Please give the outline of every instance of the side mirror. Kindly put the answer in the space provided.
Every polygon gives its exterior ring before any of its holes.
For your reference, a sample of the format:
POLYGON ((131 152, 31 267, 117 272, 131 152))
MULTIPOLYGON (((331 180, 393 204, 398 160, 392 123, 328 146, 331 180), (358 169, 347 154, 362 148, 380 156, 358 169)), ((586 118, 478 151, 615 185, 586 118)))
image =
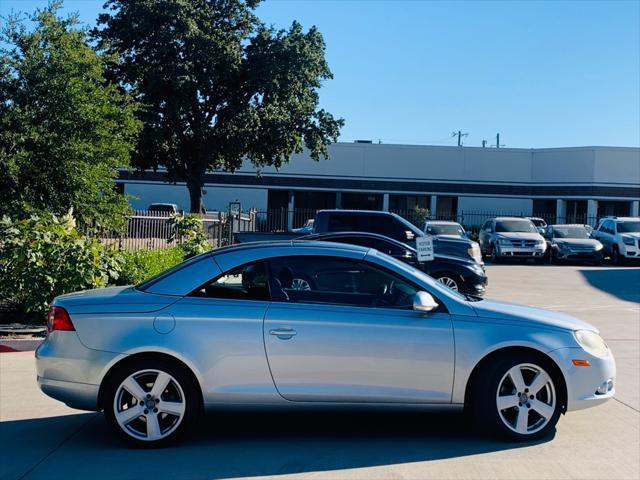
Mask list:
POLYGON ((438 304, 433 298, 430 294, 424 291, 418 291, 415 295, 413 301, 413 310, 421 312, 429 312, 434 310, 438 308, 438 304))

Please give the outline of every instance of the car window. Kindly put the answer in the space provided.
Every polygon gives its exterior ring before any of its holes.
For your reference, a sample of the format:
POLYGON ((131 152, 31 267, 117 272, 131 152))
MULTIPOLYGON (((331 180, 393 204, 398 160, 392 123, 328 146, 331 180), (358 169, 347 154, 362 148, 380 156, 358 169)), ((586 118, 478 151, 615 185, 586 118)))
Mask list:
POLYGON ((425 233, 432 235, 447 235, 464 236, 464 230, 459 225, 443 224, 436 224, 432 225, 428 225, 425 231, 425 233))
POLYGON ((496 222, 496 232, 508 232, 537 233, 537 230, 533 224, 528 220, 500 220, 496 222))
POLYGON ((273 289, 279 291, 279 295, 274 294, 274 299, 286 302, 355 306, 362 307, 378 307, 412 309, 413 298, 418 289, 403 278, 358 260, 329 257, 298 256, 277 258, 269 260, 269 268, 273 289))
POLYGON ((269 288, 268 288, 266 267, 263 261, 250 264, 238 267, 221 275, 192 292, 190 296, 225 299, 248 300, 270 300, 269 288))
POLYGON ((591 238, 585 227, 579 226, 556 226, 553 230, 553 238, 567 238, 582 239, 586 239, 591 238))
POLYGON ((635 233, 640 232, 640 221, 625 221, 617 223, 618 233, 635 233))
POLYGON ((361 236, 357 237, 355 236, 338 237, 327 239, 331 241, 351 244, 353 245, 357 245, 369 248, 373 248, 383 253, 394 256, 402 256, 409 248, 402 248, 394 243, 380 238, 361 236))

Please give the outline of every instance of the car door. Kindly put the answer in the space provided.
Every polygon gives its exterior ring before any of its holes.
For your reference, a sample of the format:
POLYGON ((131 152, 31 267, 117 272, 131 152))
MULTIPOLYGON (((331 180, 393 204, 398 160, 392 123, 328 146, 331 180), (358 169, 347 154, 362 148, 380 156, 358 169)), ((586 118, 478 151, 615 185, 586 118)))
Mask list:
POLYGON ((273 300, 265 316, 264 338, 268 361, 277 390, 287 400, 303 402, 349 402, 450 403, 453 383, 454 351, 451 317, 444 308, 427 314, 414 311, 412 307, 413 295, 419 289, 402 277, 382 269, 368 262, 336 257, 297 256, 270 260, 269 265, 271 279, 280 291, 278 295, 272 287, 273 300), (293 286, 302 284, 297 280, 304 280, 305 289, 295 290, 293 286))
POLYGON ((172 342, 173 347, 197 364, 201 373, 204 399, 206 403, 259 401, 277 396, 265 356, 262 332, 264 316, 270 301, 265 264, 259 261, 246 264, 217 274, 204 284, 171 306, 167 313, 175 320, 175 327, 170 335, 162 336, 162 341, 172 342))

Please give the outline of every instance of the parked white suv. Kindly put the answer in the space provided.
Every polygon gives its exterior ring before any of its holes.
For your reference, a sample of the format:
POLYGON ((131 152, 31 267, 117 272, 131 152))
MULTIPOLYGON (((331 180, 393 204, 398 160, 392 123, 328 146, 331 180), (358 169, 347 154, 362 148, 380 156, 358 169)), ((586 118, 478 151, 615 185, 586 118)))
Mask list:
POLYGON ((538 263, 543 263, 545 259, 546 241, 539 233, 535 225, 528 218, 510 217, 498 217, 486 221, 479 233, 479 243, 482 254, 489 257, 493 263, 501 259, 510 258, 534 259, 538 263))
POLYGON ((619 264, 628 259, 640 259, 640 217, 607 217, 600 220, 597 229, 593 231, 592 238, 599 240, 603 244, 605 256, 610 256, 614 264, 619 264))

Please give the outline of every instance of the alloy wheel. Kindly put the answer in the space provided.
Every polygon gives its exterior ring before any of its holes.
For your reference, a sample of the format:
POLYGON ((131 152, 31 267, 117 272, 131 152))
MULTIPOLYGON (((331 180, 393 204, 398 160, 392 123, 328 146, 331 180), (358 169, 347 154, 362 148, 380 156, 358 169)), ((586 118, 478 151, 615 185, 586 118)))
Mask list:
POLYGON ((510 430, 521 435, 531 435, 543 429, 552 418, 556 410, 557 400, 556 391, 552 377, 540 366, 529 363, 523 363, 514 366, 505 373, 498 385, 496 396, 496 406, 501 420, 510 430))
POLYGON ((136 372, 126 377, 118 387, 114 399, 113 409, 116 421, 123 432, 138 440, 147 441, 157 441, 166 438, 178 428, 185 415, 186 407, 185 396, 182 388, 178 381, 171 375, 160 370, 149 369, 136 372))
POLYGON ((457 282, 452 278, 445 276, 443 276, 438 278, 437 279, 438 282, 455 291, 459 291, 459 287, 457 282))
POLYGON ((295 278, 292 280, 291 289, 293 290, 306 291, 310 291, 311 289, 309 282, 303 279, 299 278, 295 278))

